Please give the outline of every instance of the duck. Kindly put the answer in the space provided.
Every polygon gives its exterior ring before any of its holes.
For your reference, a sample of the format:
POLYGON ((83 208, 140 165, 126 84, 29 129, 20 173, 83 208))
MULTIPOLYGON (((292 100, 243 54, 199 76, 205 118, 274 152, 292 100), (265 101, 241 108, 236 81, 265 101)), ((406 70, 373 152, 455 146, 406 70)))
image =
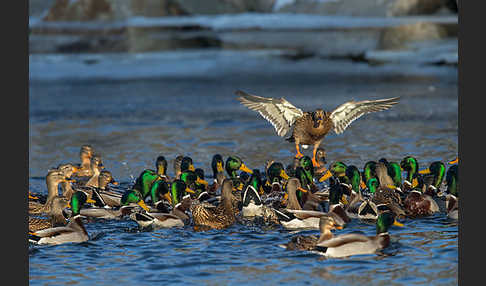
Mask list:
POLYGON ((213 182, 208 188, 208 193, 212 196, 216 195, 217 191, 219 190, 222 185, 222 183, 226 177, 225 178, 224 171, 224 163, 223 158, 220 154, 216 154, 212 156, 211 166, 213 173, 213 182))
POLYGON ((50 211, 48 212, 49 218, 41 218, 29 216, 29 232, 35 232, 44 229, 50 228, 58 226, 65 226, 67 223, 66 219, 63 214, 63 209, 68 206, 68 199, 61 197, 54 197, 51 201, 50 211))
MULTIPOLYGON (((341 217, 342 213, 339 211, 339 207, 335 206, 327 212, 308 210, 303 210, 301 205, 300 205, 296 195, 297 189, 305 193, 308 191, 301 187, 300 182, 297 178, 290 178, 287 184, 288 201, 285 209, 276 210, 276 213, 280 220, 280 224, 285 228, 290 230, 319 229, 319 218, 324 215, 334 216, 333 217, 340 226, 350 221, 346 220, 341 217)), ((334 194, 339 189, 331 189, 332 194, 331 197, 335 198, 339 201, 339 194, 334 194)), ((345 213, 343 217, 346 217, 345 213)))
POLYGON ((376 221, 376 236, 367 236, 360 233, 354 233, 344 234, 332 237, 316 244, 314 250, 315 252, 325 256, 334 258, 365 254, 374 254, 378 251, 387 248, 390 243, 390 235, 388 231, 392 225, 396 226, 403 227, 404 225, 396 221, 394 212, 387 211, 380 214, 376 221))
POLYGON ((343 227, 337 224, 331 216, 324 215, 319 218, 319 226, 320 236, 318 237, 314 235, 299 235, 292 237, 288 243, 279 245, 281 247, 287 250, 293 250, 310 251, 314 250, 317 244, 329 239, 333 238, 332 229, 342 229, 343 227))
POLYGON ((233 194, 233 180, 229 179, 224 179, 221 192, 221 200, 217 207, 210 204, 202 202, 197 202, 192 204, 191 209, 195 229, 224 229, 234 224, 236 220, 234 202, 235 198, 233 194))
POLYGON ((81 146, 79 155, 81 163, 77 166, 79 170, 76 175, 78 180, 82 177, 89 178, 94 175, 91 166, 91 158, 92 158, 94 154, 94 150, 92 146, 88 144, 86 144, 81 146))
POLYGON ((304 156, 300 158, 299 166, 296 170, 296 175, 295 175, 300 181, 303 188, 309 190, 312 194, 320 190, 314 182, 315 172, 310 156, 304 156))
POLYGON ((393 182, 392 184, 401 191, 402 185, 402 169, 400 165, 396 162, 392 161, 393 162, 390 162, 384 158, 380 159, 379 162, 381 162, 385 165, 387 169, 387 173, 393 182))
POLYGON ((394 187, 384 186, 380 184, 377 178, 372 178, 366 182, 369 193, 371 194, 371 201, 376 204, 376 206, 382 205, 386 205, 388 208, 392 209, 394 213, 398 216, 405 216, 406 214, 405 210, 402 207, 402 200, 399 194, 394 187))
POLYGON ((46 180, 48 195, 45 203, 43 205, 41 202, 33 201, 29 201, 29 214, 39 214, 46 213, 50 212, 51 203, 53 199, 59 195, 59 184, 62 182, 72 182, 72 180, 67 180, 64 173, 56 169, 52 169, 54 170, 50 170, 46 176, 46 180))
MULTIPOLYGON (((91 159, 90 165, 93 174, 86 183, 83 184, 83 186, 90 187, 98 187, 98 178, 101 171, 104 167, 100 155, 95 154, 91 159)), ((82 182, 78 180, 77 182, 82 182)))
POLYGON ((190 208, 191 204, 191 199, 189 195, 187 195, 182 198, 182 201, 175 205, 170 213, 154 212, 132 212, 129 217, 136 222, 142 229, 150 228, 153 230, 163 228, 182 227, 189 222, 190 218, 186 213, 190 208))
POLYGON ((367 182, 372 178, 377 178, 376 173, 376 168, 377 162, 375 161, 367 161, 364 166, 363 169, 362 176, 362 180, 365 184, 367 182))
POLYGON ((33 232, 29 232, 29 242, 41 245, 46 244, 53 245, 57 245, 65 243, 78 243, 87 241, 90 239, 89 235, 84 226, 80 212, 82 207, 86 202, 88 198, 84 192, 77 191, 72 195, 70 203, 72 211, 72 214, 67 225, 65 226, 49 228, 33 232))
POLYGON ((446 179, 447 189, 446 188, 447 193, 448 193, 457 197, 459 196, 458 174, 458 165, 452 165, 448 170, 446 175, 446 179))
POLYGON ((239 176, 236 171, 242 171, 247 173, 252 174, 253 171, 246 166, 240 157, 236 156, 229 156, 226 161, 224 166, 229 178, 233 180, 233 184, 237 190, 241 191, 244 187, 244 183, 240 180, 239 176))
POLYGON ((418 162, 416 158, 412 156, 406 156, 401 160, 400 165, 400 166, 402 170, 407 172, 406 177, 403 181, 402 185, 403 187, 402 192, 403 190, 405 194, 406 193, 419 185, 418 176, 419 166, 418 162))
POLYGON ((257 174, 253 173, 250 178, 248 183, 244 188, 242 196, 242 217, 249 217, 262 216, 264 207, 263 202, 261 197, 262 183, 260 179, 257 174))
POLYGON ((241 104, 252 110, 257 112, 273 125, 278 135, 283 137, 292 130, 292 135, 285 140, 295 143, 296 153, 296 157, 302 157, 303 155, 300 151, 300 144, 305 149, 312 145, 313 147, 313 153, 312 162, 315 167, 321 167, 316 158, 317 149, 322 141, 331 129, 337 134, 343 133, 348 126, 355 120, 368 113, 387 110, 398 103, 399 97, 375 100, 353 101, 349 101, 339 106, 330 113, 319 108, 311 112, 305 112, 293 105, 283 98, 278 99, 272 98, 267 98, 246 93, 238 89, 236 93, 241 104))
POLYGON ((432 196, 436 195, 445 177, 446 173, 446 168, 444 163, 440 161, 435 161, 430 164, 428 168, 419 171, 418 173, 422 175, 424 184, 427 192, 432 196))
POLYGON ((320 147, 318 147, 316 153, 316 160, 318 163, 319 167, 315 167, 315 173, 317 177, 322 177, 320 176, 327 172, 327 168, 325 167, 327 163, 326 159, 327 155, 324 148, 320 147))
POLYGON ((404 200, 403 203, 406 214, 408 217, 413 218, 428 216, 440 211, 437 203, 430 195, 423 193, 421 188, 416 187, 410 191, 404 200))
POLYGON ((209 195, 205 190, 208 185, 208 182, 198 176, 195 171, 187 170, 186 170, 181 173, 180 178, 186 185, 191 191, 189 191, 190 195, 192 199, 204 200, 209 198, 209 195))
POLYGON ((459 204, 458 199, 455 195, 451 194, 447 194, 445 197, 446 203, 446 209, 447 217, 451 219, 458 220, 459 210, 459 204))
MULTIPOLYGON (((60 164, 56 169, 63 173, 65 177, 69 179, 70 178, 74 176, 76 176, 77 173, 81 171, 81 169, 73 165, 73 164, 68 163, 66 164, 60 164)), ((74 191, 72 187, 71 181, 67 181, 65 182, 61 182, 60 184, 62 192, 62 196, 68 199, 69 201, 71 196, 74 191)))
POLYGON ((357 167, 353 165, 346 166, 345 174, 343 177, 347 183, 342 183, 350 192, 349 199, 349 203, 345 207, 345 211, 349 218, 357 218, 363 221, 377 220, 378 215, 378 208, 376 204, 367 197, 363 196, 361 189, 366 187, 361 179, 363 178, 357 167))

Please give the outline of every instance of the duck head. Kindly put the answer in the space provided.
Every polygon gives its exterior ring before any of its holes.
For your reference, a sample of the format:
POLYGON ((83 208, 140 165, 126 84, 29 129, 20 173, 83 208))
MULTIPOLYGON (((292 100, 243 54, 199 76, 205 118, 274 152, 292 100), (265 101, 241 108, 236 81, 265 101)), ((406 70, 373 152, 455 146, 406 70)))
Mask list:
POLYGON ((166 176, 167 166, 167 162, 164 156, 158 156, 155 163, 156 171, 159 176, 166 176))
POLYGON ((419 174, 424 174, 422 175, 431 174, 433 175, 433 179, 432 186, 436 189, 438 189, 444 178, 445 174, 445 164, 440 161, 435 161, 430 164, 429 168, 422 170, 419 171, 419 174))
POLYGON ((401 169, 407 172, 406 179, 409 183, 413 183, 413 180, 417 177, 417 173, 419 168, 418 161, 412 156, 405 156, 400 163, 400 165, 401 169))
POLYGON ((351 185, 354 192, 355 191, 356 193, 360 193, 361 179, 361 175, 357 167, 353 165, 349 165, 351 166, 347 166, 345 172, 345 176, 351 185))
POLYGON ((380 185, 380 184, 377 178, 373 177, 366 182, 367 190, 372 194, 376 193, 377 190, 380 185))
POLYGON ((80 170, 80 169, 71 164, 67 163, 69 164, 62 164, 57 167, 57 171, 58 169, 63 174, 65 178, 71 178, 71 176, 80 170))
POLYGON ((249 206, 247 205, 252 201, 253 201, 255 205, 261 205, 262 203, 261 199, 260 194, 263 194, 262 182, 261 180, 260 173, 258 172, 253 172, 245 189, 244 189, 242 202, 244 207, 245 206, 249 206))
POLYGON ((301 187, 300 181, 296 178, 290 178, 287 183, 286 188, 286 189, 288 196, 288 200, 286 206, 287 209, 299 210, 303 209, 302 208, 298 200, 297 193, 298 192, 307 193, 308 191, 301 187))
POLYGON ((393 225, 403 227, 404 225, 396 221, 395 217, 396 217, 394 213, 389 211, 385 211, 379 215, 376 221, 376 233, 378 234, 387 233, 389 228, 393 225))
POLYGON ((363 181, 366 182, 371 178, 374 177, 376 178, 376 168, 377 162, 373 161, 367 161, 369 162, 365 163, 363 171, 363 181))
POLYGON ((121 202, 121 206, 128 205, 131 203, 134 203, 138 205, 144 209, 145 211, 149 211, 149 209, 144 202, 142 194, 137 190, 135 189, 131 189, 133 190, 128 190, 122 195, 121 202))
POLYGON ((315 111, 311 113, 313 122, 313 126, 314 128, 318 128, 323 125, 325 116, 325 114, 324 110, 320 109, 316 109, 315 111))
POLYGON ((288 174, 285 172, 283 164, 279 162, 274 162, 268 167, 267 172, 267 176, 269 183, 273 183, 277 182, 279 183, 283 181, 284 180, 288 180, 289 178, 288 174))
POLYGON ((224 164, 223 157, 219 154, 215 154, 212 159, 211 165, 213 173, 213 179, 217 179, 218 174, 223 173, 224 173, 224 164))
POLYGON ((194 171, 195 169, 193 163, 193 161, 191 157, 186 156, 184 157, 183 157, 181 161, 180 168, 181 172, 190 171, 194 171))
POLYGON ((82 166, 91 164, 90 163, 90 161, 94 153, 94 150, 91 145, 86 144, 82 146, 81 146, 79 155, 80 155, 81 164, 82 166))
POLYGON ((237 173, 236 173, 238 170, 246 172, 250 174, 252 174, 252 170, 249 169, 238 156, 229 156, 226 161, 225 166, 226 171, 229 177, 231 178, 235 178, 237 177, 237 173))
POLYGON ((82 191, 76 191, 71 197, 70 204, 69 202, 68 207, 70 207, 72 211, 72 215, 71 216, 73 217, 80 214, 80 211, 84 204, 89 203, 97 203, 93 200, 88 198, 88 197, 86 193, 82 191))
POLYGON ((98 186, 100 189, 104 189, 108 186, 106 185, 111 184, 109 183, 116 185, 119 183, 115 181, 110 171, 106 170, 102 170, 99 175, 98 180, 98 186))
POLYGON ((447 188, 447 192, 457 197, 459 196, 458 191, 458 165, 452 165, 448 170, 446 176, 447 188))
POLYGON ((182 180, 177 179, 172 182, 170 191, 171 193, 171 197, 172 205, 174 206, 181 202, 183 198, 187 196, 195 195, 195 191, 189 188, 186 183, 182 180))

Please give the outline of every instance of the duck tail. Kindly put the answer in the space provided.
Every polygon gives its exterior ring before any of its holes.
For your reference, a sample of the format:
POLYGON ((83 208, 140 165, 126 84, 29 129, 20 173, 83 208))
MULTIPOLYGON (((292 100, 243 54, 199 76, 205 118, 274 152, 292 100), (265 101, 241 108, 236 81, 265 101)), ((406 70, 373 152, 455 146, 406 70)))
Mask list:
POLYGON ((41 239, 41 237, 37 235, 36 236, 33 232, 29 231, 29 242, 36 243, 41 239))

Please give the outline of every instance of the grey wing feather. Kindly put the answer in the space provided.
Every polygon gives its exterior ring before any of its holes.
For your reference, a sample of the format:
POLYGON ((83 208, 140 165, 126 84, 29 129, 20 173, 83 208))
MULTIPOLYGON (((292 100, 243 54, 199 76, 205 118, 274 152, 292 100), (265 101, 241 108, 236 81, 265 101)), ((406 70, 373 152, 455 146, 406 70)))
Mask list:
POLYGON ((317 245, 317 246, 322 247, 336 247, 340 246, 344 244, 356 242, 365 242, 369 241, 369 238, 361 234, 358 234, 353 233, 349 234, 344 234, 324 241, 318 244, 317 245))
POLYGON ((390 108, 394 105, 398 103, 399 97, 395 97, 393 98, 384 99, 376 100, 368 100, 356 102, 352 101, 347 102, 341 105, 337 108, 331 113, 330 117, 333 123, 335 133, 339 134, 343 132, 351 123, 363 115, 368 113, 386 110, 390 108))
POLYGON ((248 94, 242 91, 236 91, 236 95, 241 96, 237 98, 242 104, 253 110, 258 112, 273 125, 279 136, 284 136, 290 131, 291 127, 297 118, 303 116, 303 111, 292 104, 283 98, 278 99, 261 97, 248 94))

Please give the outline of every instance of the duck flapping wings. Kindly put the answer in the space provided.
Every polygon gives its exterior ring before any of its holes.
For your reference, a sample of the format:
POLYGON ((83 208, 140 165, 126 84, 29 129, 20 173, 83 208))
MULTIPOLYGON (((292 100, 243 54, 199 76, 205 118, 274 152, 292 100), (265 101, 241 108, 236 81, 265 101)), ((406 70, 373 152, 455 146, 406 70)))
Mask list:
MULTIPOLYGON (((258 112, 273 125, 279 136, 285 136, 290 130, 296 119, 303 116, 304 112, 283 98, 278 99, 272 98, 267 98, 248 94, 239 90, 235 93, 240 97, 236 98, 244 105, 253 110, 258 112)), ((335 133, 340 134, 354 121, 365 114, 373 112, 386 110, 398 103, 399 96, 394 98, 382 99, 377 100, 351 101, 345 103, 336 108, 330 115, 335 133)))

